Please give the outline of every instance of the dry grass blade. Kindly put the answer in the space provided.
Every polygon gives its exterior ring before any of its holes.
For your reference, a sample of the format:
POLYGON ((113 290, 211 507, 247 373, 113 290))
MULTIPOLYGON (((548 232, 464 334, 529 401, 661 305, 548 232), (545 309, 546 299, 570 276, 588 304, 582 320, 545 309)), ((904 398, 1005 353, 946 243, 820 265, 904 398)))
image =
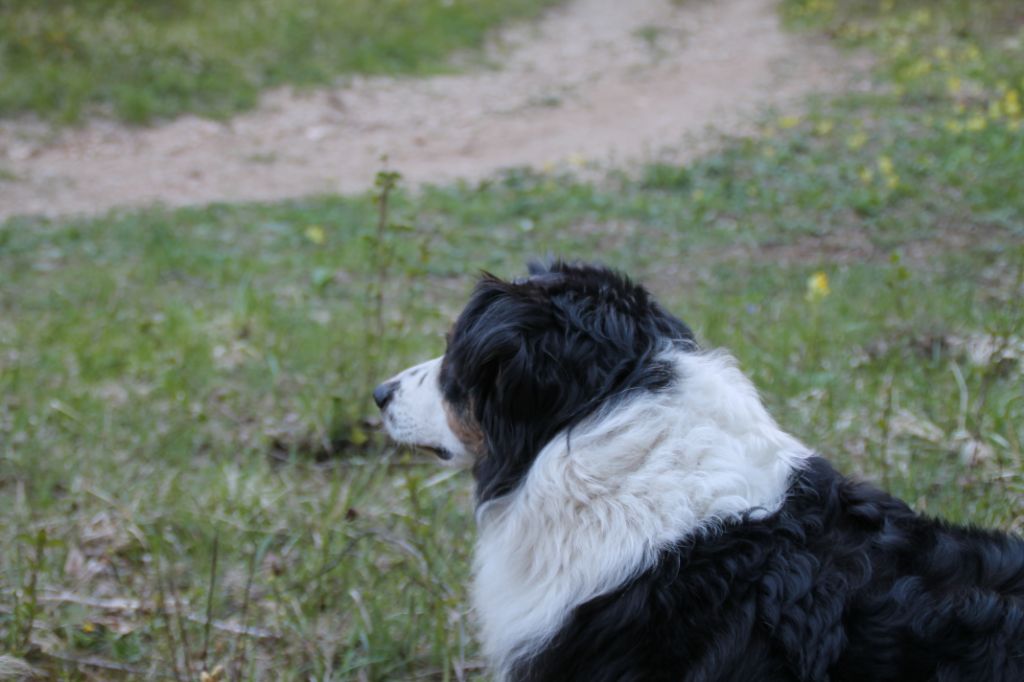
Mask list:
POLYGON ((0 680, 28 680, 40 678, 42 677, 41 673, 23 660, 12 656, 4 655, 0 655, 0 680))
POLYGON ((157 610, 164 624, 163 630, 165 634, 167 653, 174 675, 174 679, 180 682, 185 682, 186 678, 182 674, 178 664, 178 647, 175 638, 171 614, 168 606, 161 561, 157 559, 155 567, 156 572, 157 598, 157 610))
MULTIPOLYGON (((125 598, 102 599, 78 595, 68 592, 40 595, 39 601, 46 603, 70 603, 93 608, 130 614, 139 613, 147 614, 155 612, 164 613, 164 609, 161 605, 159 595, 156 603, 148 603, 137 599, 125 598)), ((259 639, 280 639, 281 635, 270 629, 222 620, 212 619, 210 623, 211 628, 224 632, 259 639)), ((198 613, 185 611, 181 615, 188 621, 205 625, 207 621, 206 617, 198 613)))
MULTIPOLYGON (((45 657, 81 668, 97 668, 103 670, 113 671, 151 678, 154 673, 146 669, 92 656, 73 656, 55 653, 44 653, 45 657)), ((156 673, 157 677, 161 679, 180 679, 175 676, 156 673)))
POLYGON ((203 646, 201 658, 203 672, 209 670, 208 659, 211 626, 212 621, 213 598, 215 590, 216 579, 219 548, 219 532, 214 537, 211 561, 209 581, 209 588, 204 629, 204 635, 203 646))

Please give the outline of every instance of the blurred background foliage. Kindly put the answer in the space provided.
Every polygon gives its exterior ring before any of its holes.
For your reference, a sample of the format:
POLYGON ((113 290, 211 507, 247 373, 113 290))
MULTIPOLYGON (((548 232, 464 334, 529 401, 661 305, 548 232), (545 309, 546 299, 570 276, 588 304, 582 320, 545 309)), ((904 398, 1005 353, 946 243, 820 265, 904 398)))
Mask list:
POLYGON ((489 30, 505 20, 527 18, 557 0, 236 0, 0 0, 0 116, 30 112, 60 122, 75 122, 92 110, 137 123, 188 112, 221 117, 254 106, 262 89, 284 84, 303 86, 328 83, 345 74, 420 74, 444 70, 453 51, 479 49, 489 30))

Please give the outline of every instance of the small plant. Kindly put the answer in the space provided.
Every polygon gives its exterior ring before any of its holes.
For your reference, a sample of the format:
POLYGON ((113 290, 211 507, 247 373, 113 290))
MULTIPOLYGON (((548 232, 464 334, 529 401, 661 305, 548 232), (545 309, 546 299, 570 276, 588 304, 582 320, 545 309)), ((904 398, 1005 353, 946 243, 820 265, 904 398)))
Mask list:
POLYGON ((40 575, 43 569, 44 552, 48 544, 48 537, 45 529, 41 529, 32 535, 24 535, 20 538, 23 543, 30 543, 31 550, 22 587, 14 592, 14 605, 11 622, 8 628, 8 649, 16 658, 27 658, 31 652, 33 631, 36 620, 40 613, 39 595, 40 575))

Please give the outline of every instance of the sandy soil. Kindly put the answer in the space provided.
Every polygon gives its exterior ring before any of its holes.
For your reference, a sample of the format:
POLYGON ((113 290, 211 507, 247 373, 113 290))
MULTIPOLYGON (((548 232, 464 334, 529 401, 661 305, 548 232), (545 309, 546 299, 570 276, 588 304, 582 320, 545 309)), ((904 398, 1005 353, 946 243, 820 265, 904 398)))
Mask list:
POLYGON ((16 214, 90 214, 121 206, 200 204, 215 201, 272 200, 319 193, 360 191, 370 186, 383 158, 413 184, 481 178, 509 166, 594 163, 633 163, 671 147, 684 158, 705 150, 711 127, 722 132, 743 132, 759 108, 792 106, 807 92, 833 90, 849 85, 861 70, 823 45, 781 31, 773 0, 690 0, 679 5, 665 0, 575 0, 531 25, 512 27, 496 39, 488 60, 501 68, 477 67, 465 73, 421 79, 363 78, 314 92, 271 91, 257 109, 222 123, 189 116, 149 128, 132 128, 102 120, 56 134, 26 121, 0 123, 0 219, 16 214))

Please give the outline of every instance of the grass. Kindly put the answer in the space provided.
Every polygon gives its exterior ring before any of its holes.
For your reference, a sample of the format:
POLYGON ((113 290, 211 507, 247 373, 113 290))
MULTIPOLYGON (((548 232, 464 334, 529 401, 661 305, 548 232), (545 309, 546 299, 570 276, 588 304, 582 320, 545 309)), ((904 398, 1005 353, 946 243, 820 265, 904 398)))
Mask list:
POLYGON ((56 122, 76 122, 89 113, 111 114, 127 122, 140 123, 188 112, 217 117, 253 107, 262 89, 285 84, 302 86, 328 83, 344 74, 424 74, 449 68, 452 51, 479 48, 490 30, 506 20, 530 17, 557 0, 311 0, 298 3, 285 0, 51 0, 36 2, 0 0, 0 116, 31 113, 56 122))
POLYGON ((803 117, 767 117, 759 136, 723 141, 722 151, 687 166, 654 163, 638 178, 614 175, 592 184, 555 172, 514 171, 486 183, 433 188, 413 196, 394 189, 387 175, 373 196, 118 214, 89 222, 19 218, 0 227, 0 494, 0 648, 59 679, 191 678, 222 665, 227 679, 482 679, 465 594, 473 528, 469 478, 386 444, 375 431, 369 388, 394 370, 442 351, 444 331, 464 301, 478 268, 518 275, 526 258, 551 252, 605 260, 648 282, 665 304, 693 325, 706 345, 731 348, 782 424, 848 470, 875 480, 930 514, 1018 530, 1024 528, 1024 397, 1021 390, 1024 325, 1024 200, 1015 180, 1024 164, 1024 132, 1010 102, 1024 64, 1016 3, 992 2, 991 23, 961 23, 956 4, 908 3, 893 8, 809 0, 785 5, 792 23, 871 48, 878 56, 879 92, 812 103, 803 117), (905 78, 903 65, 931 61, 930 72, 905 78), (979 61, 943 57, 935 49, 969 50, 979 61))

